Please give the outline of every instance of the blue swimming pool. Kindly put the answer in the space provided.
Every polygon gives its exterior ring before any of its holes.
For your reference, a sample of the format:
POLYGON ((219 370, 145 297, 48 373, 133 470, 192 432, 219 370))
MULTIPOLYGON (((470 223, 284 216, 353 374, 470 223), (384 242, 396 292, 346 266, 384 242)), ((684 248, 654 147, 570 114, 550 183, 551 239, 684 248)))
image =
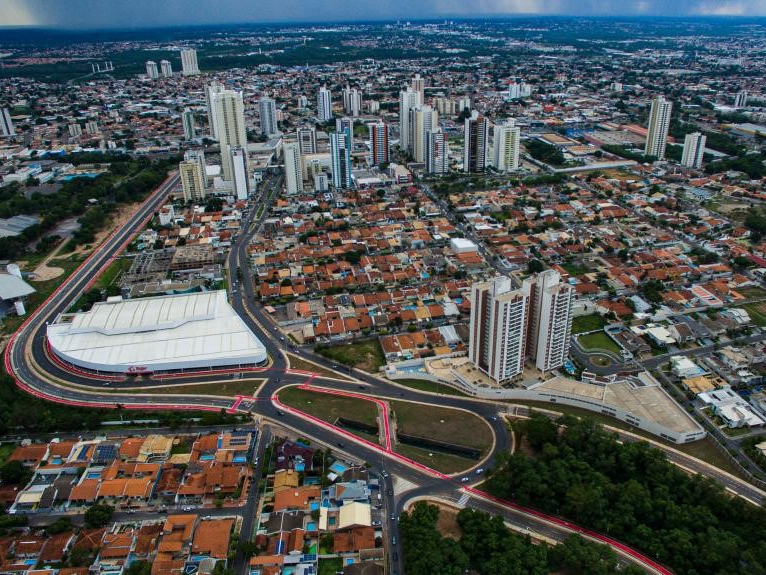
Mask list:
POLYGON ((307 531, 316 531, 317 527, 315 522, 309 522, 307 525, 307 531))
POLYGON ((236 463, 243 464, 241 463, 246 463, 247 460, 245 456, 237 456, 233 458, 233 462, 236 463))
POLYGON ((215 459, 214 455, 203 455, 198 458, 202 461, 211 461, 215 459))
POLYGON ((336 461, 330 466, 330 470, 336 473, 337 474, 341 474, 346 471, 348 467, 340 462, 336 461))

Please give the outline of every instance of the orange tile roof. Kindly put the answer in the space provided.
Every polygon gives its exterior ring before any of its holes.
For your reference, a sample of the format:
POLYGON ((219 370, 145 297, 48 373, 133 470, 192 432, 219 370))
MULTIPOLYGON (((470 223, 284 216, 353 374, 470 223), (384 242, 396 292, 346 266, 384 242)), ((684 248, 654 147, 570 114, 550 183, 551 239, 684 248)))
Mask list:
POLYGON ((212 558, 223 559, 227 557, 231 530, 234 523, 234 519, 222 519, 220 520, 214 520, 202 521, 196 529, 192 546, 192 552, 209 554, 212 558))

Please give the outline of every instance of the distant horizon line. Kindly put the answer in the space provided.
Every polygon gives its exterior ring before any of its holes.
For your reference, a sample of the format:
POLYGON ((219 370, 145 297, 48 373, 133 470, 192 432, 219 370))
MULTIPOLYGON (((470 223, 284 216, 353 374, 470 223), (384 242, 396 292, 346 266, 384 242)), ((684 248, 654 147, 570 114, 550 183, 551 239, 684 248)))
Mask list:
POLYGON ((415 22, 420 23, 441 23, 446 20, 465 21, 474 21, 512 19, 554 19, 559 18, 593 20, 618 20, 622 19, 649 20, 766 20, 766 14, 756 15, 720 14, 696 14, 687 16, 634 14, 618 15, 585 15, 561 13, 557 14, 523 13, 497 13, 478 16, 458 15, 441 15, 437 17, 407 17, 370 19, 291 20, 237 21, 226 22, 174 24, 160 25, 153 24, 124 26, 69 27, 58 25, 20 25, 0 26, 0 31, 39 30, 69 32, 93 32, 135 30, 159 30, 172 29, 247 26, 309 25, 358 24, 415 22))

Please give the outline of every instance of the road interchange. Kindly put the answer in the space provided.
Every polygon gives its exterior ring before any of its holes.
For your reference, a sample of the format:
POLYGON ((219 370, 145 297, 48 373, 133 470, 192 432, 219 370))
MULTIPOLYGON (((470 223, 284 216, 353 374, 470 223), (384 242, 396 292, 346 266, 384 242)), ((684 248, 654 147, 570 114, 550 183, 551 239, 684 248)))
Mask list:
MULTIPOLYGON (((141 204, 123 226, 113 232, 51 296, 37 308, 10 339, 5 351, 5 367, 20 388, 40 398, 70 405, 106 408, 181 410, 237 412, 274 420, 330 446, 336 446, 341 436, 349 441, 342 449, 359 462, 367 462, 378 472, 385 470, 384 485, 390 485, 393 477, 418 487, 404 494, 388 490, 387 508, 400 512, 408 499, 421 495, 439 496, 457 501, 467 500, 463 504, 501 515, 518 529, 559 541, 574 531, 609 545, 619 553, 654 573, 671 573, 667 569, 639 553, 603 535, 591 532, 572 523, 492 497, 454 478, 435 471, 395 453, 388 444, 384 447, 367 442, 341 429, 281 403, 278 398, 278 390, 287 385, 328 385, 321 375, 290 369, 285 352, 291 345, 273 333, 271 320, 257 301, 255 287, 248 274, 238 282, 235 269, 249 269, 248 243, 268 214, 268 203, 278 196, 282 178, 269 178, 263 183, 258 199, 242 221, 242 232, 228 255, 230 300, 235 310, 266 347, 271 363, 267 368, 252 370, 254 377, 265 378, 256 396, 231 398, 205 395, 150 395, 133 391, 121 393, 119 389, 156 386, 158 382, 145 378, 127 380, 111 375, 78 372, 55 359, 46 345, 46 326, 90 288, 104 269, 116 258, 164 202, 168 193, 178 184, 178 174, 173 174, 141 204)), ((468 410, 485 419, 494 431, 495 443, 487 458, 475 466, 491 467, 499 454, 511 450, 511 437, 503 418, 497 416, 505 406, 465 397, 432 394, 411 389, 354 370, 353 381, 332 380, 332 389, 340 393, 417 402, 468 410)), ((178 375, 182 383, 205 383, 221 376, 213 371, 178 375)), ((331 372, 334 365, 304 349, 300 353, 331 372)), ((742 481, 730 481, 729 489, 740 489, 751 498, 759 496, 742 481)), ((397 520, 389 518, 387 527, 390 538, 397 534, 397 520)), ((395 572, 404 573, 400 560, 393 562, 395 572)), ((697 472, 715 475, 708 469, 692 469, 697 472)), ((693 467, 693 457, 683 461, 693 467)))

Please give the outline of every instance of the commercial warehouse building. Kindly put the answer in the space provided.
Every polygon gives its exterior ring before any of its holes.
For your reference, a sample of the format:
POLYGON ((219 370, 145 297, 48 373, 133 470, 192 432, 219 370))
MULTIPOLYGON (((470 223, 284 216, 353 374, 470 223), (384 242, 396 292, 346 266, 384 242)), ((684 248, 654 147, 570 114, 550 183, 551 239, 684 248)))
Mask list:
POLYGON ((48 327, 47 334, 52 351, 64 361, 80 367, 101 372, 140 373, 262 364, 267 361, 267 353, 263 345, 228 303, 225 290, 97 303, 90 311, 71 314, 62 314, 48 327))

